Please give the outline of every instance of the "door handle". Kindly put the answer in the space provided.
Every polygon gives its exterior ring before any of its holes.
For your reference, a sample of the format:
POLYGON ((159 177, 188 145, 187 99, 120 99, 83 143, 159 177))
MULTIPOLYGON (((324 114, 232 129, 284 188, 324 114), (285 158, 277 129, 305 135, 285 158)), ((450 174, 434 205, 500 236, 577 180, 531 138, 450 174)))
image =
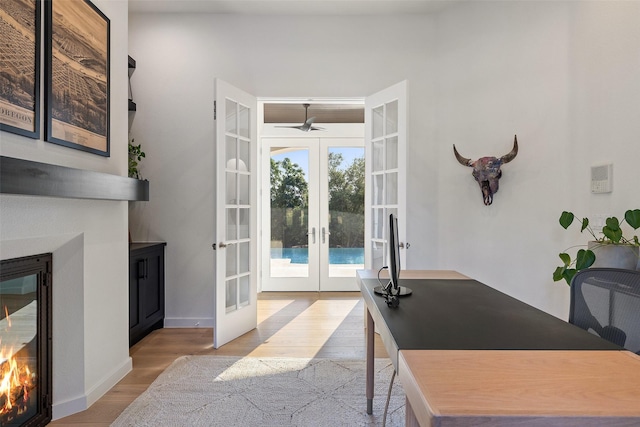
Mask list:
POLYGON ((322 243, 324 244, 326 241, 326 236, 330 235, 331 233, 324 227, 322 227, 322 243))
POLYGON ((217 247, 221 249, 227 247, 228 245, 226 243, 222 242, 220 242, 217 247))
POLYGON ((312 235, 312 243, 315 244, 316 242, 316 231, 315 227, 312 227, 312 231, 307 233, 307 235, 312 235))

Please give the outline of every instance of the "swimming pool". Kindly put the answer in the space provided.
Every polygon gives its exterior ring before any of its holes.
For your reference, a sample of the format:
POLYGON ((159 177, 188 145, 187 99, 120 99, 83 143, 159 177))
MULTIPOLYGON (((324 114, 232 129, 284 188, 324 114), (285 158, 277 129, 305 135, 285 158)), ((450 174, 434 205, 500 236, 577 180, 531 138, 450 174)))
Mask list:
MULTIPOLYGON (((364 264, 364 248, 329 248, 329 264, 364 264)), ((271 259, 291 259, 291 264, 308 264, 308 248, 271 248, 271 259)))

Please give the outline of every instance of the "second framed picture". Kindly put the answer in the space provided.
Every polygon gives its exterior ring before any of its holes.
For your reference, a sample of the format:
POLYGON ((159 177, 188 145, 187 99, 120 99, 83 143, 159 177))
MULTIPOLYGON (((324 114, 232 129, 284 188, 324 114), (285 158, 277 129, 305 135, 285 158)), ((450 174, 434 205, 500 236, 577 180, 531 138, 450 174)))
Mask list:
POLYGON ((110 101, 109 96, 110 65, 109 61, 110 43, 110 20, 88 0, 51 0, 45 2, 46 40, 46 141, 108 157, 110 152, 109 129, 110 125, 109 114, 110 101))

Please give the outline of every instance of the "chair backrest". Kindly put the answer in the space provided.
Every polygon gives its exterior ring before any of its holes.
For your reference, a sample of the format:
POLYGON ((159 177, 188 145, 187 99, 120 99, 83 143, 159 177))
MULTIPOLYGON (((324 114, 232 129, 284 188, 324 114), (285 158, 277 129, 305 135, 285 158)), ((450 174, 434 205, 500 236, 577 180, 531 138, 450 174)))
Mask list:
POLYGON ((625 348, 636 353, 640 354, 640 271, 606 268, 591 268, 579 271, 571 281, 571 301, 569 322, 625 348))

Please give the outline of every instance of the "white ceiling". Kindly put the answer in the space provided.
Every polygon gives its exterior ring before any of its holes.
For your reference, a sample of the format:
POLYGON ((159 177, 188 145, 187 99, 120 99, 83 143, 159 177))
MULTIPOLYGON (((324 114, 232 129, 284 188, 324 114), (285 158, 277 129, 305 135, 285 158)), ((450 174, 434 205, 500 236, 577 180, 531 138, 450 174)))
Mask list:
POLYGON ((129 12, 179 13, 209 13, 232 14, 274 15, 376 15, 427 14, 436 12, 461 0, 129 0, 129 12))

